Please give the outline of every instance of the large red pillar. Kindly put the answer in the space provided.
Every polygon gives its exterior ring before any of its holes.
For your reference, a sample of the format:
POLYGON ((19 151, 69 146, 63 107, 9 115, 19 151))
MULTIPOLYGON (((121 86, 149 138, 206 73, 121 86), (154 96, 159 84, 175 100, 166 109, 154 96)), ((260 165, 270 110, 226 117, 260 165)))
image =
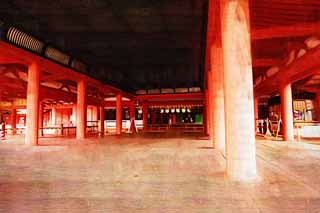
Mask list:
POLYGON ((39 97, 40 75, 40 66, 38 62, 34 62, 28 66, 28 75, 27 96, 27 105, 26 122, 25 139, 25 143, 31 145, 38 145, 38 129, 39 107, 39 97))
POLYGON ((99 127, 100 129, 99 130, 102 136, 103 134, 104 136, 104 106, 100 106, 99 110, 100 108, 100 123, 99 127))
POLYGON ((136 130, 135 125, 135 104, 133 100, 130 104, 129 112, 130 116, 130 131, 131 133, 135 133, 135 128, 136 130))
POLYGON ((206 135, 210 138, 211 134, 211 130, 210 123, 212 117, 210 112, 211 104, 209 91, 208 87, 205 91, 205 95, 204 112, 203 116, 204 124, 203 122, 204 127, 204 131, 206 135))
POLYGON ((293 118, 292 101, 292 97, 291 84, 286 84, 288 85, 283 85, 281 88, 281 92, 280 96, 281 102, 281 111, 283 134, 283 140, 286 141, 294 141, 294 137, 293 118))
POLYGON ((122 95, 119 93, 116 97, 116 134, 119 135, 121 134, 122 130, 122 95))
POLYGON ((320 93, 319 91, 316 95, 315 101, 315 105, 317 114, 317 119, 319 123, 320 121, 320 93))
POLYGON ((221 35, 221 29, 220 6, 220 0, 210 0, 209 5, 207 35, 206 64, 208 84, 209 96, 209 101, 211 108, 211 130, 212 140, 215 148, 225 155, 225 148, 226 144, 225 137, 225 131, 224 108, 224 97, 223 58, 222 46, 221 35))
POLYGON ((80 80, 77 85, 77 109, 76 118, 77 116, 76 123, 77 123, 76 128, 76 138, 79 139, 84 139, 86 136, 87 116, 87 110, 86 91, 86 83, 84 80, 80 80))
POLYGON ((148 105, 145 103, 144 102, 142 106, 143 120, 143 130, 146 130, 148 127, 148 105))
POLYGON ((57 115, 56 110, 56 106, 53 105, 51 111, 51 125, 54 126, 56 125, 56 113, 57 115))
POLYGON ((259 110, 259 102, 258 97, 254 97, 254 125, 256 130, 257 128, 257 122, 256 122, 259 118, 259 112, 258 114, 259 110))
POLYGON ((76 111, 77 107, 75 104, 72 108, 72 111, 71 120, 74 127, 76 124, 76 111))
POLYGON ((256 164, 254 118, 252 68, 251 53, 251 48, 249 12, 248 0, 221 0, 222 39, 224 70, 224 86, 226 139, 226 144, 227 172, 229 177, 234 180, 241 181, 248 181, 256 179, 256 164))
POLYGON ((97 106, 93 106, 92 111, 92 121, 98 121, 98 107, 97 106))
POLYGON ((43 136, 43 106, 41 102, 40 101, 39 108, 39 125, 38 123, 39 127, 39 136, 43 136))
POLYGON ((11 113, 11 122, 12 134, 15 135, 16 135, 16 109, 14 106, 11 113))

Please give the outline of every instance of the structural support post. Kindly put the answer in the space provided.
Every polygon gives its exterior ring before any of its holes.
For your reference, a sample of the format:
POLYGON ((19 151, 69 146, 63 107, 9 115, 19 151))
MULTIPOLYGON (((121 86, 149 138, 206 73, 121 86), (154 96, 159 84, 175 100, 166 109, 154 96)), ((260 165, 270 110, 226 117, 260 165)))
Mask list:
POLYGON ((104 130, 104 106, 101 106, 99 107, 100 111, 100 123, 99 128, 101 129, 99 129, 101 136, 103 136, 105 131, 104 130))
POLYGON ((75 104, 72 108, 72 113, 71 117, 72 125, 75 126, 76 124, 76 111, 77 107, 75 104))
POLYGON ((16 111, 17 111, 15 107, 13 107, 11 114, 11 122, 12 134, 15 135, 16 135, 16 111))
POLYGON ((93 106, 92 111, 92 120, 94 121, 98 121, 99 120, 98 117, 99 117, 98 114, 98 110, 99 110, 98 106, 93 106))
POLYGON ((148 127, 148 105, 145 103, 144 102, 142 106, 143 120, 143 130, 146 130, 148 127))
POLYGON ((286 141, 294 141, 294 135, 293 120, 292 101, 292 95, 291 84, 286 84, 288 85, 283 85, 281 88, 281 92, 280 96, 281 102, 281 112, 283 132, 283 140, 286 141))
POLYGON ((214 143, 215 148, 218 149, 224 156, 226 153, 225 120, 224 98, 223 67, 223 58, 221 46, 214 45, 212 48, 211 55, 214 62, 212 65, 212 69, 210 73, 212 74, 212 103, 213 116, 212 127, 212 136, 214 143))
POLYGON ((224 69, 225 115, 226 137, 226 145, 227 171, 228 175, 232 180, 241 181, 251 181, 256 179, 256 165, 254 119, 253 89, 252 72, 250 28, 248 0, 221 0, 222 40, 224 69))
POLYGON ((315 103, 317 115, 317 119, 319 123, 320 121, 320 93, 319 91, 316 95, 316 97, 315 102, 317 103, 315 103))
POLYGON ((130 116, 130 131, 131 133, 135 133, 136 132, 135 121, 135 104, 133 100, 130 104, 129 112, 130 116))
POLYGON ((209 3, 207 35, 206 60, 207 77, 208 81, 209 99, 210 104, 211 108, 211 130, 212 140, 215 148, 221 152, 224 156, 226 153, 225 129, 224 102, 224 95, 223 60, 223 56, 221 36, 221 29, 220 6, 220 0, 210 0, 209 3))
POLYGON ((117 135, 121 135, 122 129, 122 95, 119 93, 116 97, 116 133, 117 135))
POLYGON ((43 136, 43 106, 41 102, 40 101, 39 108, 39 136, 43 136))
POLYGON ((87 116, 87 109, 86 90, 86 83, 84 80, 80 80, 77 85, 77 111, 76 118, 77 116, 76 123, 77 123, 76 128, 76 138, 82 140, 80 139, 84 139, 86 136, 87 116))
POLYGON ((210 108, 209 97, 210 99, 208 89, 208 87, 205 91, 204 97, 205 99, 204 108, 203 119, 204 131, 205 135, 209 136, 210 137, 210 108))
POLYGON ((54 126, 56 125, 56 106, 52 106, 51 115, 51 125, 54 126))
POLYGON ((259 108, 258 110, 259 102, 259 101, 257 97, 254 97, 254 120, 255 130, 257 127, 256 122, 259 118, 259 112, 258 114, 259 110, 258 112, 259 108))
POLYGON ((38 145, 38 129, 39 107, 39 97, 40 75, 40 67, 38 62, 33 62, 28 68, 28 75, 27 96, 27 104, 26 123, 25 144, 32 145, 38 145))

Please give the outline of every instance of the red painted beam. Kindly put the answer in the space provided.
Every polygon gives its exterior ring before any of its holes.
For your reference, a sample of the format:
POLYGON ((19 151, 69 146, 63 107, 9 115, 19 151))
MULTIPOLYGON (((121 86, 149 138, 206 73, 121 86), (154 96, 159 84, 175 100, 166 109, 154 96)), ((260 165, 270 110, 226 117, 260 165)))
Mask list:
POLYGON ((267 95, 275 92, 279 92, 280 86, 281 85, 292 83, 296 81, 301 80, 309 76, 319 73, 320 61, 319 62, 320 54, 320 46, 308 51, 305 55, 297 59, 291 64, 288 66, 283 65, 277 73, 270 77, 265 80, 254 88, 255 93, 259 96, 263 95, 267 95))
POLYGON ((266 28, 253 30, 251 33, 251 39, 254 40, 264 39, 277 38, 291 37, 306 36, 310 35, 319 34, 320 32, 320 22, 317 22, 313 23, 301 23, 293 25, 287 26, 283 26, 266 28))
POLYGON ((192 100, 204 100, 204 96, 203 93, 182 93, 180 94, 156 94, 144 95, 140 95, 136 96, 136 99, 140 101, 150 101, 148 102, 155 101, 173 101, 192 100))
POLYGON ((265 58, 255 58, 257 59, 253 59, 253 65, 251 66, 256 67, 267 67, 276 66, 280 64, 281 64, 282 60, 277 59, 265 58))
MULTIPOLYGON (((79 72, 77 72, 71 69, 56 63, 27 51, 2 41, 0 41, 0 59, 0 63, 6 63, 14 61, 16 63, 20 63, 26 66, 30 65, 34 61, 40 61, 40 65, 41 69, 52 74, 52 76, 48 79, 54 78, 53 76, 57 76, 57 80, 62 77, 66 80, 74 81, 85 80, 88 84, 88 86, 98 87, 97 88, 103 91, 108 91, 116 93, 121 93, 125 97, 129 97, 130 99, 133 95, 112 86, 104 84, 101 82, 85 75, 79 72)), ((42 80, 46 80, 46 77, 41 76, 42 80)))

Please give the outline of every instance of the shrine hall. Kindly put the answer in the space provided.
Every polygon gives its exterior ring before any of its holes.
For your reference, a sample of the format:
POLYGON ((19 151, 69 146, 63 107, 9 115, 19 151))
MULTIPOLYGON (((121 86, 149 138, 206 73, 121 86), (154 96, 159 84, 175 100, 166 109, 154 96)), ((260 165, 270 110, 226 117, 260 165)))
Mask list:
POLYGON ((0 212, 273 212, 320 212, 320 1, 316 0, 72 0, 43 1, 37 0, 1 0, 0 5, 0 212))

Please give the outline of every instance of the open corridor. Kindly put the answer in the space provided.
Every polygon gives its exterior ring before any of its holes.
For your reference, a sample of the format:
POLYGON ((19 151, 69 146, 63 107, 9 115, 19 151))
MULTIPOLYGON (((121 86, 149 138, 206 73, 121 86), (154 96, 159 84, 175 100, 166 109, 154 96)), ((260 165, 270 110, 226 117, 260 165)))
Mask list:
POLYGON ((197 136, 183 137, 161 137, 155 134, 146 134, 142 136, 109 136, 102 138, 90 138, 81 143, 73 139, 40 139, 40 146, 30 146, 24 145, 23 138, 16 137, 0 143, 0 212, 273 212, 320 212, 320 145, 300 142, 279 142, 257 139, 257 166, 259 178, 255 183, 249 183, 231 182, 225 175, 225 159, 212 146, 208 140, 197 136))

